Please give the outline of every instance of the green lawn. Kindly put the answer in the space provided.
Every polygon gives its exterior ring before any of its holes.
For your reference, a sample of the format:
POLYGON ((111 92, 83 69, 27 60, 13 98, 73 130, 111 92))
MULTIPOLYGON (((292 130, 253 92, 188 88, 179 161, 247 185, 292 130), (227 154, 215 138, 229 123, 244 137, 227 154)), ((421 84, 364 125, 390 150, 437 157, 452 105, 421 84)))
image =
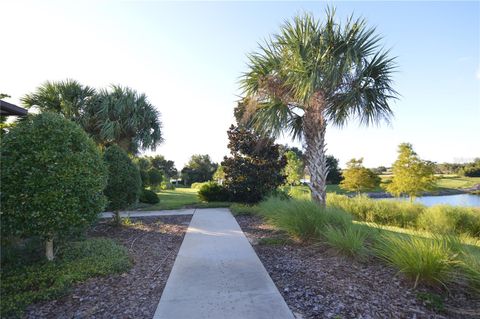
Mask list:
POLYGON ((157 194, 159 195, 160 201, 159 203, 153 205, 143 206, 138 209, 143 210, 168 210, 194 207, 195 208, 201 208, 224 207, 229 207, 231 203, 225 202, 210 202, 212 203, 203 202, 199 199, 197 195, 198 189, 186 188, 177 188, 174 190, 163 190, 157 194))
POLYGON ((480 184, 480 177, 465 177, 454 175, 444 175, 437 181, 437 185, 439 188, 450 189, 458 189, 469 188, 475 185, 476 184, 480 184))

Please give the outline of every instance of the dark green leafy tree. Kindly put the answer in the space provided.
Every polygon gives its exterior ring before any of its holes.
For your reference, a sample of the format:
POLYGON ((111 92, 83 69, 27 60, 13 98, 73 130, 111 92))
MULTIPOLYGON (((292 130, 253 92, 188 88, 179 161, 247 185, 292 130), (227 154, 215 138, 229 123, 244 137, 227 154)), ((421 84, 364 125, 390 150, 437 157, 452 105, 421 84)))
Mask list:
POLYGON ((214 174, 219 164, 214 163, 211 159, 209 155, 193 155, 189 161, 186 166, 182 169, 181 174, 183 180, 186 185, 190 185, 194 183, 204 182, 212 180, 214 174))
POLYGON ((343 177, 342 178, 342 173, 339 167, 339 160, 333 156, 331 155, 327 155, 326 161, 327 161, 328 172, 327 177, 327 184, 338 184, 342 181, 343 177))
POLYGON ((302 139, 306 148, 305 155, 306 163, 311 176, 311 189, 312 199, 325 206, 326 186, 328 170, 325 142, 326 125, 343 126, 353 118, 366 125, 389 119, 392 114, 389 102, 398 95, 392 87, 392 73, 396 65, 388 52, 381 49, 380 42, 381 38, 376 34, 374 28, 369 28, 365 20, 351 17, 344 23, 337 22, 335 10, 327 9, 325 19, 321 22, 309 14, 304 14, 284 23, 279 33, 272 36, 254 53, 250 55, 248 69, 241 82, 246 99, 237 107, 236 114, 245 124, 263 134, 276 137, 285 132, 290 132, 294 138, 302 139))
POLYGON ((1 228, 2 236, 17 236, 21 237, 40 236, 46 243, 46 255, 49 260, 54 259, 53 240, 69 237, 72 232, 81 230, 90 225, 105 206, 106 202, 103 192, 107 181, 107 171, 100 152, 96 145, 79 126, 57 114, 47 112, 26 118, 2 138, 1 145, 1 212, 1 228))
POLYGON ((363 158, 358 159, 352 158, 347 164, 347 168, 343 172, 343 176, 344 178, 340 184, 340 188, 350 191, 356 192, 358 193, 366 191, 372 190, 379 186, 381 181, 380 177, 371 170, 363 166, 363 158))
POLYGON ((127 208, 131 205, 137 202, 141 191, 141 185, 142 183, 139 171, 137 167, 128 156, 126 152, 117 145, 112 145, 105 150, 104 159, 108 167, 108 183, 104 192, 109 202, 108 208, 114 212, 115 216, 115 220, 118 224, 120 221, 119 211, 127 208))
POLYGON ((149 184, 148 184, 151 188, 155 190, 159 188, 163 180, 163 176, 162 171, 154 167, 152 167, 152 168, 148 170, 148 176, 149 184))
POLYGON ((140 94, 130 88, 117 85, 112 85, 110 90, 101 90, 96 96, 94 103, 89 103, 82 116, 81 123, 84 128, 94 139, 99 145, 108 146, 114 144, 118 145, 128 153, 135 154, 140 150, 150 149, 155 150, 157 145, 163 141, 161 130, 160 114, 152 104, 148 100, 145 94, 140 94))
POLYGON ((167 178, 168 179, 170 179, 176 177, 178 173, 176 167, 175 169, 175 165, 174 161, 168 160, 166 160, 164 156, 160 155, 155 155, 157 156, 151 157, 149 158, 151 165, 156 168, 162 171, 167 178))
POLYGON ((231 157, 225 157, 221 164, 224 170, 225 176, 224 186, 230 194, 232 200, 237 202, 254 203, 258 202, 267 195, 285 182, 285 177, 282 173, 286 163, 286 158, 282 156, 279 150, 279 145, 275 144, 273 139, 265 138, 246 129, 236 127, 232 125, 227 133, 229 140, 228 148, 230 149, 231 157))

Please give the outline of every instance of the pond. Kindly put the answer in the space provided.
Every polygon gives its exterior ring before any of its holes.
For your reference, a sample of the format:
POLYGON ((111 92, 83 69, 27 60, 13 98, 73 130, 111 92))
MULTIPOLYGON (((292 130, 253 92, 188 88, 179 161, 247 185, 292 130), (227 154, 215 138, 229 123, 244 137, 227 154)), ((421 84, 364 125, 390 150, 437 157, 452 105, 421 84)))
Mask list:
MULTIPOLYGON (((414 202, 420 203, 427 206, 431 206, 441 204, 445 204, 459 206, 480 207, 480 195, 464 194, 459 194, 455 195, 431 196, 425 196, 416 198, 414 202)), ((388 200, 404 200, 406 201, 410 199, 406 198, 389 198, 388 200)))

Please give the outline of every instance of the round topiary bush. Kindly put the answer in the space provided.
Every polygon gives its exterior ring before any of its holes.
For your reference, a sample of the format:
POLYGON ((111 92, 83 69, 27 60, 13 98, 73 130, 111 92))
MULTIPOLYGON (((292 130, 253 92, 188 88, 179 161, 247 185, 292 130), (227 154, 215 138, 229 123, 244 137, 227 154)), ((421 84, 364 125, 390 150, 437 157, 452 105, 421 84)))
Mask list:
POLYGON ((106 184, 106 169, 100 152, 95 144, 78 125, 56 114, 46 113, 26 118, 2 137, 1 144, 1 211, 1 236, 16 236, 20 237, 39 236, 47 242, 46 256, 49 260, 53 259, 53 239, 67 237, 74 230, 83 229, 93 222, 104 207, 106 202, 103 190, 106 184))
POLYGON ((157 194, 151 190, 143 189, 140 195, 139 201, 143 203, 150 204, 155 204, 160 202, 159 198, 157 194))
POLYGON ((198 192, 198 195, 201 200, 209 202, 220 201, 228 201, 230 196, 229 195, 228 191, 222 186, 214 182, 208 182, 201 186, 198 192))
POLYGON ((115 214, 116 220, 120 222, 119 211, 127 208, 138 201, 141 190, 142 183, 139 170, 129 157, 125 151, 115 144, 105 149, 104 158, 108 168, 108 182, 104 192, 108 200, 108 209, 112 210, 115 214))

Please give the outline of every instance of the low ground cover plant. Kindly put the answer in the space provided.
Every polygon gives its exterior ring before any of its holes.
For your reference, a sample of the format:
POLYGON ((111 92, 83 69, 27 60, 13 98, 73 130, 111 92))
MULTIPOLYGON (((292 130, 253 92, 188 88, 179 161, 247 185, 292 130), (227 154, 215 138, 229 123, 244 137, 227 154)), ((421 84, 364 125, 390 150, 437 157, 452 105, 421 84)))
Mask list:
POLYGON ((157 194, 153 191, 145 189, 143 189, 140 194, 139 201, 142 203, 151 204, 155 204, 159 203, 160 200, 157 194))
MULTIPOLYGON (((0 304, 2 318, 19 317, 28 305, 35 302, 54 299, 66 294, 68 290, 74 283, 81 282, 91 277, 126 271, 131 265, 131 261, 125 248, 108 239, 89 239, 84 241, 70 243, 61 249, 58 258, 52 262, 47 262, 43 260, 21 264, 17 262, 7 263, 2 263, 1 275, 2 279, 0 286, 1 294, 0 304)), ((16 261, 22 260, 17 258, 16 261)))

